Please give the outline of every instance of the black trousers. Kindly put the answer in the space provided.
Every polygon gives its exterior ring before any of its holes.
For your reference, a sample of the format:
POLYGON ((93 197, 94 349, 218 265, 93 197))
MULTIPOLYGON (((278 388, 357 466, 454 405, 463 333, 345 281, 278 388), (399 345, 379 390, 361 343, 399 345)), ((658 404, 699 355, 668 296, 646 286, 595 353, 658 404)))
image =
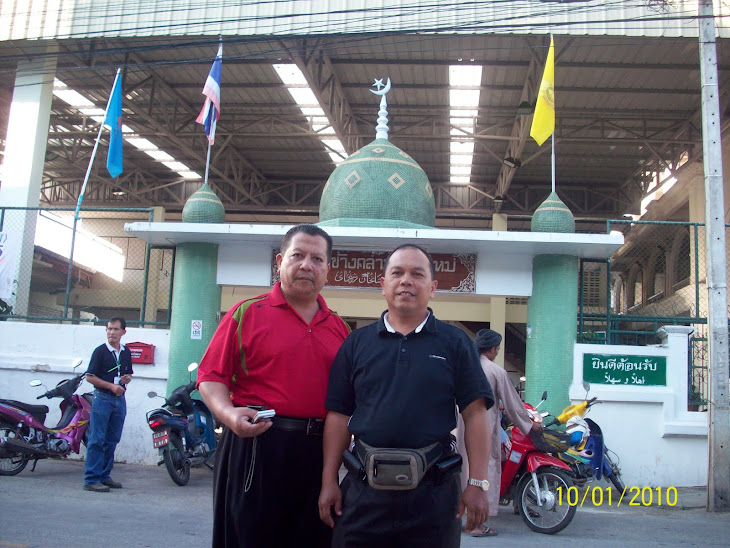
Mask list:
POLYGON ((335 520, 332 548, 451 548, 460 546, 461 521, 456 518, 460 494, 460 477, 457 472, 438 483, 432 477, 426 477, 415 490, 393 491, 376 490, 348 473, 341 485, 343 496, 343 515, 335 520))
POLYGON ((331 543, 331 529, 319 519, 317 502, 321 486, 322 460, 322 437, 308 436, 300 432, 283 431, 273 427, 257 438, 253 474, 248 491, 244 488, 254 454, 254 439, 238 437, 226 428, 216 452, 214 488, 214 525, 212 547, 217 548, 329 548, 331 543))

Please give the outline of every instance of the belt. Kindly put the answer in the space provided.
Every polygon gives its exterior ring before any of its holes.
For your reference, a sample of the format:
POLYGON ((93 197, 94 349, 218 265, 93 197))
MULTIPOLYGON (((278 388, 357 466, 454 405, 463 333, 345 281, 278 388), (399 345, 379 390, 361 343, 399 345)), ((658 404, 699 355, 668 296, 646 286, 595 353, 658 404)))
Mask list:
POLYGON ((284 431, 301 432, 309 436, 323 436, 324 428, 324 419, 312 418, 307 419, 299 418, 293 418, 276 416, 272 418, 273 427, 284 431))

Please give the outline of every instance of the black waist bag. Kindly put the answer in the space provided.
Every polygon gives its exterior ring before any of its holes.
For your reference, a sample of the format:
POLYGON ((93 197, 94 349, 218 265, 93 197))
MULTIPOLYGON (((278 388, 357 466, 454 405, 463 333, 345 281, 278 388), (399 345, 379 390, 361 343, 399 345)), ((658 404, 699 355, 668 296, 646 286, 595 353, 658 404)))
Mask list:
POLYGON ((363 465, 368 483, 372 488, 380 490, 408 490, 415 489, 428 471, 441 457, 444 452, 442 444, 437 442, 421 449, 375 448, 359 440, 355 444, 355 452, 363 465))

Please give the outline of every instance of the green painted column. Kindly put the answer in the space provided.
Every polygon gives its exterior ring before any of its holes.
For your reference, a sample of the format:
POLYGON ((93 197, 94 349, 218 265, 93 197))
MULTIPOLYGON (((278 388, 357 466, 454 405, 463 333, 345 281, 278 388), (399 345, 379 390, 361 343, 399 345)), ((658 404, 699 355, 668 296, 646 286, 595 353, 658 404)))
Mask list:
MULTIPOLYGON (((569 404, 568 393, 573 377, 573 356, 577 324, 579 258, 568 255, 537 255, 533 261, 533 288, 527 306, 526 381, 526 401, 536 406, 544 390, 548 391, 548 400, 543 406, 556 415, 569 404)), ((571 212, 553 191, 536 211, 532 218, 531 231, 539 232, 575 233, 575 222, 571 212)))
MULTIPOLYGON (((208 345, 217 326, 217 314, 220 310, 221 290, 217 283, 217 262, 218 248, 217 244, 199 243, 184 243, 177 246, 176 253, 170 334, 169 369, 167 385, 167 396, 180 385, 189 382, 188 365, 193 362, 199 362, 208 345)), ((208 185, 206 183, 188 199, 183 210, 182 217, 183 222, 198 223, 223 223, 225 215, 223 205, 208 185)))

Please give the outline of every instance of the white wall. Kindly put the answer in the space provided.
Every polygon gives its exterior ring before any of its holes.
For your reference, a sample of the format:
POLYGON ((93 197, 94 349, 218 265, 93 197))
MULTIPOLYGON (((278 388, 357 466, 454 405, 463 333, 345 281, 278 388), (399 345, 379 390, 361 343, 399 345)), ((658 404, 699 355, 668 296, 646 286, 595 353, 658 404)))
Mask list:
MULTIPOLYGON (((55 426, 61 417, 59 407, 60 399, 36 400, 37 396, 43 393, 43 387, 29 387, 30 379, 40 379, 49 389, 72 374, 71 362, 79 357, 84 361, 78 371, 86 369, 93 349, 106 341, 104 328, 100 326, 39 324, 5 321, 0 323, 0 398, 20 400, 27 403, 48 405, 50 411, 45 424, 55 426)), ((128 327, 122 343, 143 342, 155 345, 155 364, 134 364, 135 375, 126 395, 127 405, 127 415, 121 441, 116 450, 115 458, 117 462, 155 464, 159 461, 158 452, 152 448, 151 431, 147 425, 145 415, 148 410, 161 404, 161 399, 150 400, 146 393, 153 390, 161 394, 165 393, 168 370, 169 330, 128 327)), ((77 393, 93 392, 93 387, 85 380, 77 393)), ((69 458, 81 458, 74 454, 69 458)))
POLYGON ((594 353, 618 355, 667 356, 667 387, 592 384, 589 397, 596 396, 601 403, 592 407, 587 415, 601 427, 606 446, 619 457, 622 478, 627 487, 703 486, 707 484, 707 413, 687 411, 687 338, 691 328, 675 326, 665 326, 663 345, 647 347, 608 345, 575 344, 574 377, 569 394, 572 403, 583 401, 585 393, 582 386, 583 376, 583 353, 594 353))

